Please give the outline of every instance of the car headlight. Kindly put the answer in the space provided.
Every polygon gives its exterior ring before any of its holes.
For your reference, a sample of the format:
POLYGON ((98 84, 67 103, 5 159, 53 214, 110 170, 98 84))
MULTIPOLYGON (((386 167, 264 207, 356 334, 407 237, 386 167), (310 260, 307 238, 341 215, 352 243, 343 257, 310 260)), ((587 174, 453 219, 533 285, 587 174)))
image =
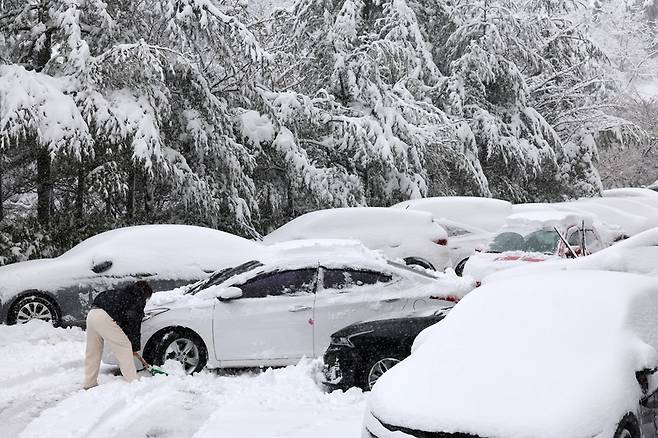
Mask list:
POLYGON ((144 317, 142 321, 143 322, 148 320, 156 316, 166 312, 170 310, 169 308, 153 308, 155 309, 150 309, 144 312, 144 317))
POLYGON ((355 333, 344 337, 332 336, 330 341, 331 345, 338 346, 343 346, 351 348, 354 348, 354 344, 352 343, 352 339, 359 336, 373 332, 373 330, 366 331, 355 333))

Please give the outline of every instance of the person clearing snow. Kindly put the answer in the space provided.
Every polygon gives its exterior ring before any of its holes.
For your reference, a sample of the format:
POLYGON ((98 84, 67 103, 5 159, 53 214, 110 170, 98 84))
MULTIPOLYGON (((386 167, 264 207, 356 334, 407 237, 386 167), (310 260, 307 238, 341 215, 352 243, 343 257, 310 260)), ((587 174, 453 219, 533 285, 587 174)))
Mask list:
POLYGON ((89 389, 98 385, 97 381, 103 349, 104 341, 108 342, 119 363, 120 369, 124 379, 129 383, 137 378, 137 373, 133 358, 135 356, 142 360, 139 355, 141 336, 141 325, 147 300, 151 297, 153 290, 147 282, 139 281, 121 290, 112 290, 100 293, 94 300, 86 321, 87 326, 86 333, 85 376, 84 389, 89 389))

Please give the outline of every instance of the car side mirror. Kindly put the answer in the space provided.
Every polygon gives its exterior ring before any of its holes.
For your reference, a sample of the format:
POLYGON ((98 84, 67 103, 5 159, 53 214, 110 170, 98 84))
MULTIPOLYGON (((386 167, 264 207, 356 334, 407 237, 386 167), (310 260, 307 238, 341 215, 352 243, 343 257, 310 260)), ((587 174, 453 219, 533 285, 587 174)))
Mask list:
POLYGON ((232 286, 223 290, 217 297, 220 302, 225 302, 242 297, 243 293, 241 289, 237 287, 232 286))
POLYGON ((105 260, 105 261, 100 262, 93 265, 91 269, 94 273, 99 274, 108 270, 112 267, 113 263, 113 262, 109 260, 105 260))
POLYGON ((656 372, 658 369, 654 369, 650 370, 644 370, 636 373, 636 377, 645 395, 640 402, 641 405, 650 409, 658 409, 658 376, 656 372))

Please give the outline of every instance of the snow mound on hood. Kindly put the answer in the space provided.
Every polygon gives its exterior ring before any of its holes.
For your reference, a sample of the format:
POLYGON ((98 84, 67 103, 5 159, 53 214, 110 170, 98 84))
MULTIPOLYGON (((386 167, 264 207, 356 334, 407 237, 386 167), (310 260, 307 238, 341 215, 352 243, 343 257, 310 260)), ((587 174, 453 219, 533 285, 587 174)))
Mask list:
POLYGON ((634 412, 642 394, 634 372, 657 366, 658 329, 654 311, 658 306, 658 283, 653 279, 628 274, 597 272, 561 272, 526 277, 485 285, 465 297, 442 322, 423 331, 416 340, 413 354, 382 377, 375 386, 368 401, 372 414, 384 423, 426 431, 461 432, 490 437, 535 437, 540 438, 612 436, 619 420, 628 412, 634 412))

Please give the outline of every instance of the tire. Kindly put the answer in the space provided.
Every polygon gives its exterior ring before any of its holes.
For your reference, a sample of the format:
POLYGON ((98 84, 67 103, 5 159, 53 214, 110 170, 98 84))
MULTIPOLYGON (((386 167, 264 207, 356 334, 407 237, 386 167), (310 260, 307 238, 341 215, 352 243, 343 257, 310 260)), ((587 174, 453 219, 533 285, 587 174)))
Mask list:
POLYGON ((41 295, 34 294, 25 296, 17 300, 10 308, 7 319, 8 324, 22 324, 34 319, 37 319, 49 322, 55 326, 61 325, 61 313, 58 307, 52 300, 41 295))
POLYGON ((361 382, 361 388, 366 391, 370 391, 376 382, 381 376, 386 371, 404 359, 399 353, 386 352, 384 353, 378 354, 371 359, 363 370, 361 382))
POLYGON ((641 438, 641 434, 637 419, 632 413, 627 413, 622 419, 619 423, 616 432, 615 430, 614 438, 641 438))
POLYGON ((405 263, 408 265, 413 265, 422 267, 422 268, 436 271, 436 268, 430 263, 422 259, 411 257, 409 257, 404 259, 405 263))
POLYGON ((468 262, 469 258, 467 257, 459 262, 455 267, 455 269, 454 269, 457 276, 463 276, 463 272, 466 264, 468 262))
POLYGON ((201 371, 207 363, 208 357, 207 349, 204 342, 197 334, 190 330, 180 329, 172 329, 164 332, 156 343, 153 353, 152 361, 156 365, 162 365, 167 360, 172 359, 180 362, 183 366, 187 374, 191 374, 201 371))

